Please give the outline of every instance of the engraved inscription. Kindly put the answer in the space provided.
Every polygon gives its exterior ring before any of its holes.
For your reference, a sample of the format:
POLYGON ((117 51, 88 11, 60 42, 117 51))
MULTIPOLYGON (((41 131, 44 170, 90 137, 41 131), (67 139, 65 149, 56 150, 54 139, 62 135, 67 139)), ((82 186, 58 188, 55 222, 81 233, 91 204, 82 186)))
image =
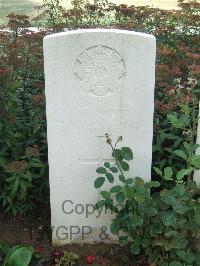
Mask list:
POLYGON ((112 93, 116 90, 122 87, 124 80, 126 72, 125 68, 125 64, 121 56, 114 50, 108 47, 102 46, 94 46, 87 49, 80 54, 76 61, 74 73, 78 80, 82 89, 83 89, 90 94, 96 96, 106 96, 112 93))

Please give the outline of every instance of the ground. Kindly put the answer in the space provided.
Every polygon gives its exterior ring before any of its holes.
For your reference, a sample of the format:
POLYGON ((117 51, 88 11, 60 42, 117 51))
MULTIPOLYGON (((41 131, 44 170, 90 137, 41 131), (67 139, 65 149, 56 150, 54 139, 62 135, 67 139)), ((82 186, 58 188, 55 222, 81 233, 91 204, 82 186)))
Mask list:
POLYGON ((44 257, 48 258, 48 261, 43 263, 34 262, 31 266, 55 265, 53 261, 54 261, 55 257, 54 253, 62 254, 64 250, 73 252, 78 255, 80 259, 78 261, 75 265, 80 266, 88 265, 85 261, 87 256, 94 256, 98 259, 103 258, 105 264, 101 265, 108 266, 146 266, 150 265, 144 261, 146 261, 144 257, 139 257, 131 255, 127 247, 122 247, 118 245, 104 244, 89 245, 87 244, 70 244, 65 246, 61 248, 56 247, 52 250, 51 241, 50 218, 50 213, 47 207, 36 210, 31 214, 29 215, 19 216, 14 216, 10 214, 6 214, 0 211, 0 243, 7 244, 11 246, 17 244, 30 245, 44 254, 44 257))

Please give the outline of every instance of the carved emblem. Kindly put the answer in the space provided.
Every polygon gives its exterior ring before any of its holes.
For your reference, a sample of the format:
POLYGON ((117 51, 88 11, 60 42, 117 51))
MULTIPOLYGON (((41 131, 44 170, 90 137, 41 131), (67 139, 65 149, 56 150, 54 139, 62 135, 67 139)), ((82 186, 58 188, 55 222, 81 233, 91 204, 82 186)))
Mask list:
POLYGON ((96 96, 105 96, 110 94, 121 87, 122 87, 124 80, 126 72, 124 62, 121 56, 114 50, 108 47, 102 46, 95 46, 87 49, 82 52, 79 56, 76 61, 75 67, 75 71, 74 73, 83 89, 90 94, 96 96))

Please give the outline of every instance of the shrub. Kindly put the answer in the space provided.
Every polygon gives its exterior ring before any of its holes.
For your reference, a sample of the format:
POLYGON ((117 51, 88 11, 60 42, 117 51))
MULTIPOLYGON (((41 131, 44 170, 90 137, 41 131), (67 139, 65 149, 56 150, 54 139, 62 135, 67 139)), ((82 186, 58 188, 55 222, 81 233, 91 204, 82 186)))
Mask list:
MULTIPOLYGON (((0 88, 0 176, 0 203, 6 210, 15 213, 23 213, 29 210, 40 201, 48 200, 48 174, 47 151, 44 85, 42 39, 47 34, 54 32, 82 28, 100 27, 116 28, 140 31, 156 35, 157 41, 157 59, 155 97, 154 135, 153 152, 153 165, 163 171, 170 166, 175 176, 180 169, 190 169, 189 161, 183 159, 175 153, 175 150, 186 149, 183 143, 188 142, 192 150, 195 143, 199 93, 200 57, 198 53, 199 33, 200 26, 199 11, 200 4, 194 1, 187 3, 180 1, 181 10, 169 11, 145 7, 139 7, 113 4, 103 1, 96 4, 88 4, 81 0, 75 0, 71 9, 67 10, 60 6, 60 0, 45 1, 43 6, 39 9, 41 13, 32 23, 45 27, 44 31, 36 33, 26 29, 31 23, 27 16, 9 15, 8 31, 0 32, 0 88), (189 117, 190 122, 186 123, 189 117)), ((154 178, 160 180, 160 175, 154 172, 154 178)), ((162 179, 162 184, 168 186, 168 181, 162 179)))
MULTIPOLYGON (((42 37, 45 35, 41 32, 37 34, 28 31, 23 28, 18 29, 18 22, 21 18, 27 20, 27 18, 11 15, 9 25, 12 31, 11 33, 1 33, 1 64, 0 71, 2 74, 0 77, 0 100, 1 104, 0 115, 0 172, 1 176, 0 183, 0 199, 2 204, 6 211, 11 211, 15 214, 24 212, 31 209, 34 205, 40 199, 44 200, 43 197, 48 194, 47 144, 46 137, 46 123, 44 103, 44 81, 42 67, 43 62, 42 55, 42 37)), ((20 27, 28 24, 20 20, 20 27)))
MULTIPOLYGON (((131 178, 127 178, 128 174, 129 166, 128 162, 133 159, 133 154, 131 149, 127 147, 117 148, 116 143, 114 146, 110 137, 106 134, 107 143, 112 147, 112 157, 116 160, 112 166, 109 162, 105 162, 104 166, 97 168, 96 172, 102 176, 95 180, 94 185, 97 190, 104 185, 105 181, 113 183, 117 177, 117 183, 108 190, 99 191, 102 199, 96 203, 96 208, 104 207, 109 208, 115 215, 110 228, 112 233, 118 235, 119 241, 122 245, 128 245, 133 254, 144 254, 149 258, 149 262, 163 266, 200 265, 200 253, 198 249, 199 240, 200 212, 200 206, 199 202, 200 190, 192 180, 186 181, 173 176, 172 169, 164 169, 164 177, 168 180, 172 180, 172 188, 161 187, 160 181, 152 181, 145 183, 140 177, 131 178), (153 187, 155 191, 150 192, 153 187)), ((196 161, 200 162, 200 156, 196 155, 196 161)), ((199 169, 200 165, 196 168, 199 169)))

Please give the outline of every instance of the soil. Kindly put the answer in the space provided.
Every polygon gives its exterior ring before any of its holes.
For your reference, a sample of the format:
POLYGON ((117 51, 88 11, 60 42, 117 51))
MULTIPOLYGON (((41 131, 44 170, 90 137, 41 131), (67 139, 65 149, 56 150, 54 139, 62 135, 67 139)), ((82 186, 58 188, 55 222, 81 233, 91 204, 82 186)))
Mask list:
POLYGON ((32 214, 26 215, 19 215, 15 216, 11 214, 0 212, 0 243, 11 245, 19 244, 30 245, 34 246, 39 245, 51 246, 50 220, 50 212, 48 207, 44 205, 44 208, 39 209, 41 210, 35 209, 32 214))
POLYGON ((1 212, 0 213, 0 242, 10 246, 18 244, 33 246, 38 254, 38 259, 35 259, 31 266, 51 266, 55 265, 55 259, 60 257, 64 251, 72 252, 78 255, 80 259, 78 261, 74 266, 81 266, 88 265, 87 260, 87 256, 95 256, 97 261, 103 259, 103 264, 92 264, 90 265, 119 266, 147 266, 149 265, 144 257, 133 256, 127 247, 122 247, 118 245, 104 244, 88 245, 90 244, 71 244, 58 248, 52 248, 51 243, 50 216, 49 208, 46 206, 38 210, 37 208, 31 215, 15 216, 1 212))

